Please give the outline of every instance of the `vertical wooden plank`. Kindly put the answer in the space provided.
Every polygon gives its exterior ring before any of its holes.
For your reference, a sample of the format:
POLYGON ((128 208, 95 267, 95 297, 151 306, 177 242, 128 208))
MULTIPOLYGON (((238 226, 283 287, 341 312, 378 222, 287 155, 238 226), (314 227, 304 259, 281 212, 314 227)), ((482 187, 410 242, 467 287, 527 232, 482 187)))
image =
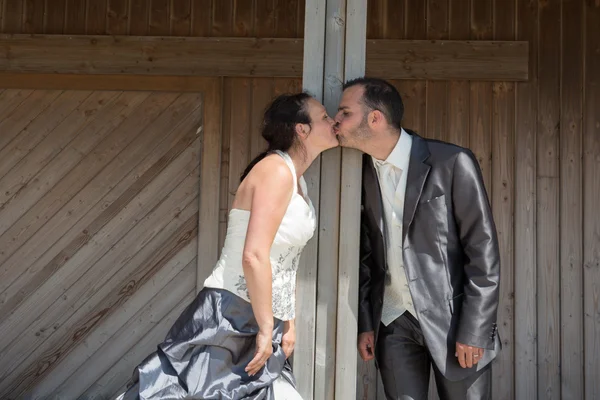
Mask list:
POLYGON ((585 39, 586 43, 585 60, 584 144, 584 247, 584 343, 585 365, 585 400, 600 399, 600 356, 600 290, 600 214, 598 210, 598 200, 600 196, 600 115, 597 111, 600 107, 600 38, 598 34, 598 28, 600 24, 600 1, 596 0, 586 2, 585 15, 585 39))
POLYGON ((252 93, 251 110, 250 125, 251 135, 250 142, 250 159, 252 159, 262 152, 266 150, 267 146, 267 142, 262 136, 262 131, 261 131, 264 113, 266 107, 272 98, 273 84, 273 80, 269 78, 256 78, 252 80, 252 93))
MULTIPOLYGON (((232 78, 225 78, 223 81, 223 92, 222 96, 223 106, 222 116, 223 120, 223 124, 221 144, 221 153, 220 196, 219 200, 220 204, 219 219, 219 250, 222 246, 226 235, 227 223, 230 202, 229 201, 229 162, 231 131, 231 127, 232 121, 235 117, 234 100, 232 96, 232 78)), ((233 36, 233 30, 232 22, 233 12, 233 0, 226 0, 212 3, 211 9, 212 13, 211 19, 212 23, 210 36, 233 36)))
MULTIPOLYGON (((447 81, 428 81, 426 91, 426 131, 428 136, 436 139, 443 140, 448 136, 447 113, 447 81)), ((449 0, 427 0, 427 38, 435 40, 440 39, 448 39, 449 27, 449 0)), ((432 384, 432 390, 436 386, 432 384)))
POLYGON ((28 33, 32 34, 37 33, 39 34, 44 32, 44 24, 45 4, 45 0, 27 0, 24 2, 23 21, 23 33, 28 33))
POLYGON ((150 0, 150 7, 149 34, 153 36, 168 36, 170 33, 170 0, 150 0))
POLYGON ((191 35, 198 37, 207 37, 211 36, 212 30, 212 0, 192 0, 191 7, 191 35))
MULTIPOLYGON (((448 83, 444 81, 429 81, 427 84, 427 126, 426 130, 429 136, 441 140, 445 140, 448 135, 447 110, 447 89, 448 83)), ((428 0, 428 39, 448 39, 449 31, 449 7, 448 0, 428 0)))
MULTIPOLYGON (((341 172, 341 148, 336 148, 323 153, 321 157, 319 199, 318 264, 321 268, 316 271, 317 279, 317 287, 312 289, 316 292, 316 335, 314 349, 316 353, 314 371, 314 399, 330 400, 335 398, 336 387, 335 382, 337 338, 338 327, 330 322, 337 318, 339 247, 341 172), (316 290, 326 286, 327 290, 316 290)), ((325 57, 323 63, 322 100, 330 116, 335 116, 341 95, 344 78, 344 62, 346 7, 346 2, 342 0, 329 0, 326 7, 324 24, 325 48, 325 57)), ((311 40, 319 42, 318 32, 311 32, 311 40)))
POLYGON ((0 0, 0 32, 4 32, 3 28, 4 26, 4 18, 5 0, 0 0))
POLYGON ((538 66, 539 85, 538 90, 537 171, 537 209, 538 311, 538 395, 546 399, 560 399, 560 274, 559 263, 560 257, 559 224, 559 156, 560 104, 560 45, 560 30, 555 29, 560 23, 560 4, 558 0, 551 0, 539 4, 539 30, 540 34, 538 66))
POLYGON ((537 305, 536 300, 537 294, 536 229, 536 142, 538 102, 537 95, 537 86, 538 10, 529 0, 517 0, 517 40, 529 40, 530 81, 516 83, 515 150, 515 258, 520 265, 515 270, 515 321, 519 321, 515 325, 515 399, 537 399, 537 305))
MULTIPOLYGON (((492 84, 489 82, 471 82, 470 87, 470 148, 474 153, 480 165, 488 193, 492 193, 491 172, 491 117, 492 95, 492 84)), ((482 40, 491 39, 492 35, 492 0, 471 0, 471 39, 482 40)))
MULTIPOLYGON (((405 115, 402 122, 403 127, 414 129, 423 134, 419 127, 420 115, 426 115, 426 98, 425 85, 418 81, 399 80, 390 82, 400 91, 405 108, 405 115), (407 112, 408 108, 412 111, 407 112)), ((414 4, 409 5, 407 1, 392 1, 386 0, 384 9, 383 38, 388 39, 404 39, 408 36, 409 12, 413 12, 414 4)), ((357 394, 364 400, 370 399, 385 400, 385 393, 379 372, 375 367, 374 361, 366 363, 359 359, 359 380, 357 394)), ((412 13, 410 17, 411 30, 414 29, 414 19, 412 13)), ((418 34, 423 34, 425 29, 421 28, 418 34)), ((420 26, 426 27, 423 19, 420 26)), ((420 15, 417 8, 416 16, 420 15)))
POLYGON ((223 83, 222 77, 212 80, 210 88, 205 91, 203 102, 201 161, 199 202, 198 254, 203 256, 198 258, 197 283, 196 288, 198 293, 203 286, 204 279, 209 275, 218 259, 220 247, 217 233, 219 228, 219 211, 221 152, 223 113, 222 95, 223 83))
POLYGON ((219 37, 228 36, 231 34, 232 30, 233 2, 233 0, 220 0, 218 1, 214 1, 212 7, 212 32, 211 36, 219 37))
MULTIPOLYGON (((448 112, 448 134, 446 138, 449 142, 465 147, 469 147, 469 117, 470 95, 470 86, 468 81, 449 81, 447 90, 448 112)), ((465 40, 470 38, 470 2, 462 0, 450 0, 450 7, 449 38, 453 40, 465 40)))
POLYGON ((254 24, 256 20, 254 13, 255 9, 253 0, 234 0, 233 17, 233 32, 236 37, 246 37, 254 35, 254 24))
POLYGON ((81 0, 67 0, 65 7, 66 7, 65 14, 65 21, 64 34, 85 34, 86 24, 86 2, 81 0))
POLYGON ((229 210, 229 163, 231 126, 233 109, 232 88, 232 78, 223 78, 222 119, 223 122, 221 144, 220 170, 219 205, 219 250, 223 246, 226 233, 229 210))
MULTIPOLYGON (((494 82, 493 87, 492 149, 492 189, 491 198, 499 243, 501 264, 500 293, 497 322, 503 347, 493 367, 492 390, 496 398, 514 398, 514 262, 513 254, 514 226, 513 215, 514 211, 514 169, 515 99, 514 84, 510 82, 494 82)), ((494 40, 515 40, 515 2, 494 2, 493 18, 494 40)))
POLYGON ((192 10, 192 6, 190 0, 172 0, 171 8, 171 12, 170 27, 171 35, 176 36, 190 36, 192 27, 191 20, 192 10))
POLYGON ((23 28, 23 0, 4 0, 3 9, 2 33, 21 33, 23 28))
POLYGON ((288 38, 298 37, 296 29, 297 28, 298 8, 298 0, 275 0, 275 25, 276 37, 290 37, 288 38))
POLYGON ((86 33, 90 35, 101 35, 106 34, 107 24, 107 0, 87 0, 86 19, 86 33))
MULTIPOLYGON (((426 129, 426 81, 412 80, 410 81, 402 81, 397 85, 402 95, 405 108, 405 113, 403 121, 403 126, 411 129, 422 135, 428 136, 426 129)), ((427 3, 422 0, 406 0, 405 15, 406 13, 405 38, 421 40, 426 38, 427 32, 427 24, 426 20, 427 14, 427 3)))
MULTIPOLYGON (((356 346, 357 338, 358 288, 359 245, 360 225, 360 201, 362 170, 361 166, 362 154, 354 149, 342 149, 342 155, 340 217, 340 224, 338 290, 337 330, 336 367, 336 382, 335 399, 356 399, 356 392, 357 350, 356 346)), ((346 25, 344 78, 347 80, 363 76, 365 71, 367 0, 346 0, 346 25)))
POLYGON ((385 7, 388 3, 387 0, 368 1, 367 8, 367 39, 371 40, 374 39, 384 39, 385 15, 385 7))
POLYGON ((231 78, 231 111, 233 112, 229 115, 231 131, 224 134, 229 134, 229 173, 228 182, 229 186, 228 197, 228 209, 231 209, 232 204, 238 187, 240 183, 240 178, 249 161, 250 141, 250 113, 251 91, 250 80, 247 78, 231 78))
MULTIPOLYGON (((319 322, 324 308, 332 307, 331 303, 323 304, 321 299, 317 297, 317 282, 321 275, 321 269, 317 269, 317 264, 321 265, 322 249, 319 243, 322 226, 319 226, 319 230, 304 249, 298 274, 297 303, 296 329, 297 333, 297 344, 293 361, 299 392, 304 399, 330 399, 331 393, 331 377, 335 371, 326 371, 324 376, 317 376, 317 369, 322 375, 324 366, 330 363, 334 349, 328 349, 320 353, 317 349, 324 349, 323 341, 327 341, 331 336, 324 337, 324 332, 331 333, 331 319, 324 327, 319 322)), ((326 6, 326 2, 318 0, 306 0, 305 5, 304 33, 305 31, 302 89, 312 94, 317 100, 324 102, 325 58, 325 38, 328 33, 326 26, 326 17, 333 4, 326 6)), ((321 193, 321 166, 323 156, 314 161, 304 175, 308 186, 308 193, 315 207, 319 223, 324 223, 320 219, 322 214, 321 193)), ((266 18, 265 24, 271 23, 267 16, 271 5, 270 0, 257 1, 263 11, 256 16, 266 18)), ((267 30, 268 25, 256 30, 259 35, 267 30)), ((328 265, 327 269, 335 269, 336 265, 328 265)), ((324 103, 328 111, 330 112, 329 104, 324 103)), ((338 53, 330 55, 334 58, 338 53)))
MULTIPOLYGON (((383 38, 388 39, 403 39, 405 36, 406 12, 405 7, 405 1, 391 1, 385 0, 383 30, 383 38)), ((369 21, 367 23, 369 26, 369 21)))
MULTIPOLYGON (((426 81, 426 124, 425 131, 428 137, 440 140, 445 140, 448 135, 447 110, 448 110, 447 97, 447 87, 448 83, 445 81, 426 81)), ((437 40, 440 39, 448 39, 449 31, 449 0, 427 0, 427 39, 437 40)), ((432 367, 430 375, 428 400, 439 400, 435 378, 432 367)))
POLYGON ((305 14, 306 16, 305 9, 305 0, 299 0, 298 2, 297 33, 297 37, 300 38, 304 38, 304 28, 305 14))
POLYGON ((581 163, 582 158, 583 66, 584 55, 582 29, 583 23, 583 7, 579 1, 563 1, 561 4, 562 12, 561 62, 560 159, 560 298, 561 338, 560 342, 561 352, 561 393, 563 399, 584 399, 584 381, 583 322, 583 264, 582 173, 581 163))
POLYGON ((149 4, 148 0, 130 0, 129 15, 129 35, 138 35, 143 36, 148 34, 149 18, 149 4))
POLYGON ((112 35, 127 35, 129 22, 129 2, 121 0, 108 0, 107 11, 107 34, 112 35))
POLYGON ((274 34, 275 30, 275 0, 255 0, 256 4, 255 23, 256 29, 254 34, 258 37, 270 37, 274 34))

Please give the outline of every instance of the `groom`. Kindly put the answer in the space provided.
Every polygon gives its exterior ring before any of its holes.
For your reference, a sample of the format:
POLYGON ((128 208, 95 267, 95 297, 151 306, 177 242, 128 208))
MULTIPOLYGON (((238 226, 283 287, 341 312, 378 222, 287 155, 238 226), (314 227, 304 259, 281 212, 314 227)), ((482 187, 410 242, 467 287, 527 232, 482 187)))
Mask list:
POLYGON ((398 91, 390 84, 380 79, 360 78, 346 83, 336 119, 336 130, 340 145, 364 151, 362 195, 358 350, 364 361, 375 358, 381 375, 387 399, 427 399, 430 370, 432 364, 440 399, 491 399, 491 362, 501 347, 497 332, 496 319, 499 296, 499 253, 495 226, 478 164, 471 151, 451 144, 422 138, 414 132, 402 128, 403 104, 398 91))

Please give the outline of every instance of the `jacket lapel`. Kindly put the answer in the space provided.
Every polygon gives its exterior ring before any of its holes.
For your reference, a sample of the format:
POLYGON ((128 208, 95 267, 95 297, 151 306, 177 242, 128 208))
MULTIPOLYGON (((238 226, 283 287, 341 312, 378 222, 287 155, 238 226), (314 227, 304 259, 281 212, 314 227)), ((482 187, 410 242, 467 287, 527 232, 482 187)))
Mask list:
POLYGON ((408 229, 413 220, 417 205, 421 196, 423 190, 424 184, 430 170, 430 166, 424 162, 430 154, 427 144, 424 139, 419 136, 415 133, 407 130, 413 137, 413 141, 412 145, 407 178, 403 217, 403 230, 402 237, 404 242, 408 229))
POLYGON ((371 211, 378 225, 380 232, 383 236, 384 231, 381 193, 377 174, 373 165, 372 158, 367 154, 363 154, 363 177, 365 193, 365 203, 364 205, 366 209, 371 211))

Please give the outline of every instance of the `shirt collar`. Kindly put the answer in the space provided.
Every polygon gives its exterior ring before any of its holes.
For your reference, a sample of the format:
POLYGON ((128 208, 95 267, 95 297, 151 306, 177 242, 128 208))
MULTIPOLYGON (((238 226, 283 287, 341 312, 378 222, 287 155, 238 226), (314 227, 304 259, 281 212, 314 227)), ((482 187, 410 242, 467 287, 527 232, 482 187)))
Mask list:
POLYGON ((388 163, 404 171, 407 170, 409 163, 412 144, 412 136, 408 134, 402 127, 400 136, 393 150, 385 160, 379 160, 372 156, 374 163, 378 168, 384 164, 388 163))

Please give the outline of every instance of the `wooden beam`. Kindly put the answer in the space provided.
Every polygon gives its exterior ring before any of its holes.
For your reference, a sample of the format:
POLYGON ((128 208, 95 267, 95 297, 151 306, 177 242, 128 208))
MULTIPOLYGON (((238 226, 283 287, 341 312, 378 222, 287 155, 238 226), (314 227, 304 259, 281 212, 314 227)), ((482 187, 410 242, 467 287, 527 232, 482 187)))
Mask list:
MULTIPOLYGON (((302 77, 304 43, 303 39, 168 37, 60 35, 5 35, 0 35, 0 70, 11 72, 94 74, 198 76, 302 77)), ((529 76, 529 42, 516 41, 406 40, 369 40, 366 45, 366 75, 393 79, 464 80, 499 81, 527 81, 529 76)), ((312 61, 312 57, 306 57, 307 61, 312 61)))
POLYGON ((213 81, 221 78, 186 76, 159 76, 137 75, 95 75, 61 74, 19 73, 0 73, 0 89, 25 89, 48 90, 104 90, 111 91, 115 90, 130 91, 162 91, 185 92, 203 92, 209 89, 213 81))
POLYGON ((366 75, 393 79, 461 80, 502 81, 528 81, 528 42, 493 41, 409 40, 372 40, 367 42, 367 56, 366 75))
POLYGON ((58 35, 0 35, 0 70, 11 72, 67 73, 88 74, 130 74, 155 75, 224 76, 289 77, 301 77, 303 57, 303 39, 216 38, 184 37, 58 35))

